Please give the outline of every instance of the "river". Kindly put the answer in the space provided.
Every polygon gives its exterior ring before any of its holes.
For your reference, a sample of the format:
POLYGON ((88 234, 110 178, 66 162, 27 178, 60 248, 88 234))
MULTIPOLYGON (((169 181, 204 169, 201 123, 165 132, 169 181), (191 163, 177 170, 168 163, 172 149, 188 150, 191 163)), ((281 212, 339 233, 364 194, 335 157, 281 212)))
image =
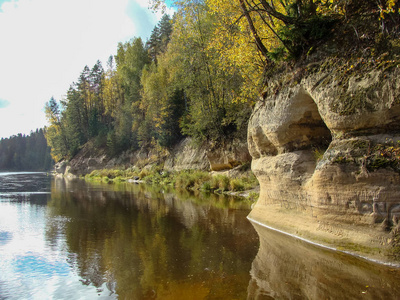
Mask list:
POLYGON ((50 176, 44 173, 0 173, 0 299, 360 299, 400 299, 400 269, 382 265, 342 253, 322 248, 251 223, 246 218, 250 208, 249 202, 225 196, 193 194, 188 192, 177 192, 164 188, 139 184, 115 184, 87 183, 81 179, 67 180, 50 176))

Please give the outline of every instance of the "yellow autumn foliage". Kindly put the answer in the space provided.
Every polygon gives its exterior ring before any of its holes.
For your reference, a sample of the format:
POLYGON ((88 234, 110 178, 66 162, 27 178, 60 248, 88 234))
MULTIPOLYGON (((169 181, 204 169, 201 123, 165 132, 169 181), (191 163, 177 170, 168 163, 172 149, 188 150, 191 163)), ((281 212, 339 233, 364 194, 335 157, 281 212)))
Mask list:
MULTIPOLYGON (((269 54, 279 49, 286 49, 286 55, 290 55, 290 44, 285 43, 280 35, 284 27, 293 25, 302 14, 300 6, 313 16, 324 17, 346 15, 349 1, 341 0, 260 0, 249 1, 237 0, 226 1, 222 0, 184 1, 172 1, 178 10, 177 22, 174 30, 182 33, 178 42, 185 43, 185 39, 193 33, 189 30, 196 28, 195 23, 198 18, 191 6, 204 2, 208 8, 208 13, 212 14, 214 22, 214 32, 211 38, 207 43, 204 50, 205 54, 214 52, 218 53, 218 62, 221 68, 227 72, 234 70, 239 73, 245 83, 240 93, 235 96, 233 101, 244 101, 258 92, 265 68, 268 68, 268 58, 265 54, 261 54, 254 35, 256 34, 265 47, 269 54), (285 21, 292 19, 293 24, 289 24, 285 21), (267 6, 277 14, 271 14, 267 6), (184 23, 180 21, 182 17, 186 18, 184 23), (191 19, 195 22, 188 25, 191 19), (243 9, 248 13, 248 19, 243 9)), ((382 20, 388 14, 393 12, 399 0, 387 0, 382 7, 376 4, 382 20)), ((161 7, 166 4, 161 0, 152 0, 153 8, 161 7)))

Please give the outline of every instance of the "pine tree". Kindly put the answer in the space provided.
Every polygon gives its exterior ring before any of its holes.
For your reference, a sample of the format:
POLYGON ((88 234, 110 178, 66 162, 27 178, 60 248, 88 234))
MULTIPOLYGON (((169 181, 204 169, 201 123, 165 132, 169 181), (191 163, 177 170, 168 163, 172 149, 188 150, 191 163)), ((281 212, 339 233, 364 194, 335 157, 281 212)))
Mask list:
POLYGON ((0 141, 0 171, 45 171, 50 170, 53 164, 50 154, 50 149, 45 138, 43 129, 41 129, 31 132, 28 136, 20 134, 4 139, 3 137, 0 141))
POLYGON ((157 64, 157 56, 165 52, 168 44, 170 40, 173 28, 172 20, 169 15, 165 14, 154 28, 149 39, 146 44, 147 50, 152 61, 157 64))

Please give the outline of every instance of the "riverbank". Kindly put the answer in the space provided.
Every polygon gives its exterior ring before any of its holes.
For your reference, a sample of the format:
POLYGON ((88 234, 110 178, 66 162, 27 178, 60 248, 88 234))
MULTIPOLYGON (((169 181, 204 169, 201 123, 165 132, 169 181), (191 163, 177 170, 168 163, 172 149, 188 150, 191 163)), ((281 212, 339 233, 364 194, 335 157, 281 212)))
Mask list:
POLYGON ((135 167, 129 168, 124 170, 120 169, 108 169, 96 170, 82 177, 88 181, 98 181, 110 183, 124 182, 137 183, 143 182, 149 184, 155 184, 172 187, 176 189, 183 189, 195 191, 209 192, 244 197, 254 201, 259 197, 259 185, 257 180, 253 173, 248 169, 249 165, 244 165, 236 168, 228 172, 210 172, 199 170, 165 171, 161 166, 154 165, 150 167, 139 169, 135 167))
POLYGON ((397 237, 392 233, 384 230, 376 225, 364 226, 354 223, 342 222, 333 216, 323 218, 310 210, 289 209, 280 204, 271 204, 267 206, 261 206, 256 204, 248 217, 250 221, 265 227, 322 247, 356 256, 372 261, 396 267, 400 267, 398 254, 398 250, 393 244, 393 240, 397 237))
POLYGON ((184 138, 174 148, 162 151, 157 148, 144 148, 134 151, 127 151, 115 156, 109 156, 104 149, 96 147, 94 141, 87 143, 71 161, 62 161, 56 164, 55 171, 57 176, 84 178, 89 181, 98 181, 110 183, 119 182, 144 182, 150 184, 158 184, 180 189, 208 192, 219 194, 229 194, 249 198, 255 201, 259 194, 259 184, 251 169, 251 157, 248 151, 247 142, 240 140, 232 140, 217 144, 209 142, 198 143, 190 138, 184 138))

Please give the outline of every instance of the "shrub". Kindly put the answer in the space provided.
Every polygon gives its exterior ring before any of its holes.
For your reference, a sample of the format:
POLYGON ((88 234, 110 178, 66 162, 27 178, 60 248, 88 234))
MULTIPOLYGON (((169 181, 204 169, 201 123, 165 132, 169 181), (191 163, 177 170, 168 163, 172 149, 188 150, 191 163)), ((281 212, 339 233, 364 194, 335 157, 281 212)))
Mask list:
POLYGON ((254 201, 258 200, 259 196, 259 193, 255 192, 250 192, 249 195, 249 200, 254 201))
POLYGON ((137 176, 138 176, 138 175, 140 171, 138 169, 134 168, 130 168, 126 170, 125 171, 125 172, 124 176, 128 179, 133 178, 137 176))
POLYGON ((112 180, 115 182, 123 182, 127 180, 123 177, 119 176, 116 177, 112 180))
POLYGON ((138 175, 140 179, 144 179, 146 177, 150 175, 150 170, 148 169, 144 169, 146 168, 142 169, 138 175))
POLYGON ((211 185, 209 181, 207 181, 203 183, 201 187, 202 192, 203 191, 207 191, 208 192, 212 190, 211 187, 211 185))
POLYGON ((219 185, 218 176, 214 176, 211 178, 210 185, 211 190, 215 190, 219 188, 219 185))
POLYGON ((225 191, 229 190, 230 185, 230 181, 229 177, 228 177, 224 175, 216 175, 218 182, 218 187, 221 191, 225 191))
POLYGON ((325 152, 323 149, 319 148, 314 148, 313 151, 314 158, 318 161, 322 159, 325 152))
POLYGON ((186 172, 182 172, 178 174, 175 179, 175 187, 178 188, 187 188, 185 187, 190 186, 190 181, 189 174, 186 172))
POLYGON ((185 171, 181 172, 176 176, 175 181, 175 187, 178 188, 182 188, 186 189, 191 188, 196 189, 200 189, 203 183, 209 180, 210 176, 207 172, 201 171, 192 171, 188 170, 190 171, 185 171))
POLYGON ((243 183, 244 181, 245 188, 246 190, 254 188, 259 185, 259 183, 255 175, 251 172, 249 176, 243 177, 242 176, 243 183))
POLYGON ((245 184, 243 180, 238 178, 235 178, 230 181, 230 190, 235 191, 244 191, 245 189, 245 184))

